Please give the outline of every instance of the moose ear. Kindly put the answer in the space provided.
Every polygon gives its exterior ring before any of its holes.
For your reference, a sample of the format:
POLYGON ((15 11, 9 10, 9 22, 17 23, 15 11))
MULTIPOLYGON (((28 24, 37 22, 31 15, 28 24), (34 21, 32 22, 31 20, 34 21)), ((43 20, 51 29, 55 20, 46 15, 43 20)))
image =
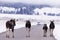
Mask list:
POLYGON ((54 20, 50 20, 50 22, 54 22, 54 20))

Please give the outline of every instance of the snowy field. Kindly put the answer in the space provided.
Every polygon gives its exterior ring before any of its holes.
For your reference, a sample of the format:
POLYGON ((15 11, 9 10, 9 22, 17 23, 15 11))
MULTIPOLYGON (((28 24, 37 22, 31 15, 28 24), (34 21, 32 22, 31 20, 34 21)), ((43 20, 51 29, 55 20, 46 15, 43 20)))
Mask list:
MULTIPOLYGON (((0 33, 4 32, 5 30, 6 32, 6 21, 8 20, 0 20, 0 33)), ((17 21, 16 24, 15 29, 16 29, 20 28, 25 27, 25 22, 23 21, 17 21)), ((33 25, 34 25, 38 24, 35 22, 30 23, 33 25)))
POLYGON ((6 30, 6 21, 10 20, 12 18, 18 19, 18 21, 16 21, 16 24, 15 29, 21 28, 26 26, 25 25, 26 19, 31 21, 32 26, 33 25, 37 25, 39 21, 41 25, 42 24, 46 23, 48 26, 49 28, 50 20, 54 20, 55 26, 56 26, 54 30, 54 37, 58 40, 60 40, 60 31, 59 33, 60 29, 60 21, 59 17, 54 17, 56 16, 52 17, 43 16, 31 15, 14 15, 16 14, 12 15, 11 13, 11 16, 9 16, 10 14, 9 15, 5 14, 0 14, 1 18, 0 16, 0 33, 7 31, 6 30))
MULTIPOLYGON (((60 31, 59 33, 60 27, 60 22, 55 21, 55 27, 56 25, 54 32, 54 37, 58 40, 60 40, 60 31)), ((5 32, 6 31, 6 27, 5 24, 7 20, 0 20, 0 33, 5 32)), ((25 27, 25 22, 23 21, 17 21, 16 24, 15 29, 19 29, 20 28, 25 27)), ((49 23, 51 22, 48 21, 44 21, 40 22, 40 24, 44 23, 48 23, 47 24, 49 28, 49 23)), ((34 21, 30 22, 33 24, 31 25, 37 25, 37 22, 33 22, 34 21)))

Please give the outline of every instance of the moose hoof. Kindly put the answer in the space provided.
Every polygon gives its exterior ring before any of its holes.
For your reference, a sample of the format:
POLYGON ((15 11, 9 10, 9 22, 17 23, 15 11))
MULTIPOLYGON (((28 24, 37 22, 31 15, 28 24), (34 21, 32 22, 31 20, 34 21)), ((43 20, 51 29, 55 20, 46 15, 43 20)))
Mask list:
POLYGON ((43 35, 43 37, 48 37, 45 35, 43 35))
POLYGON ((53 35, 50 35, 50 37, 53 37, 53 35))
POLYGON ((6 38, 9 38, 9 36, 6 36, 6 38))
POLYGON ((27 36, 25 37, 29 37, 31 36, 27 36))
POLYGON ((13 36, 12 36, 13 38, 15 37, 13 36))

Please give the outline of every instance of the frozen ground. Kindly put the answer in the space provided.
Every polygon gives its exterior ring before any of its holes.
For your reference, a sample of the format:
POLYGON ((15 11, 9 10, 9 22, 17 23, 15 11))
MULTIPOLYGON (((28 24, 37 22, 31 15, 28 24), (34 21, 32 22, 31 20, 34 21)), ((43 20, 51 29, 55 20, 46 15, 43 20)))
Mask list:
POLYGON ((25 27, 15 30, 14 34, 15 36, 13 39, 11 33, 10 34, 10 38, 6 38, 6 32, 2 33, 0 33, 0 40, 56 40, 55 35, 54 37, 50 37, 49 33, 50 33, 48 29, 47 36, 48 37, 43 37, 43 30, 42 29, 43 25, 33 25, 31 26, 30 37, 26 37, 27 32, 26 31, 25 27))
MULTIPOLYGON (((6 21, 8 20, 0 20, 0 33, 4 32, 5 30, 6 32, 6 21)), ((25 27, 25 22, 23 21, 17 21, 16 24, 15 29, 16 29, 20 28, 25 27)), ((37 22, 33 22, 30 24, 35 25, 37 24, 37 22)))
POLYGON ((43 16, 31 15, 14 15, 16 14, 12 15, 11 13, 11 16, 10 16, 6 14, 2 15, 4 14, 0 14, 1 18, 0 16, 0 33, 7 31, 6 30, 6 26, 5 25, 6 21, 10 19, 11 18, 9 17, 18 19, 20 20, 16 22, 16 24, 15 29, 19 29, 20 28, 25 27, 25 20, 27 19, 31 20, 32 25, 36 25, 39 21, 41 23, 39 24, 44 24, 44 23, 48 24, 48 27, 50 22, 49 21, 54 19, 55 21, 55 26, 56 26, 54 30, 54 35, 57 40, 60 40, 60 31, 59 33, 60 29, 60 18, 59 20, 60 17, 54 17, 56 16, 52 17, 53 16, 49 17, 51 16, 46 17, 48 16, 43 16), (3 19, 4 19, 4 20, 3 21, 3 19), (56 21, 56 19, 57 19, 57 20, 56 21))
POLYGON ((54 30, 54 35, 57 40, 60 40, 60 24, 56 24, 55 26, 56 26, 54 30))
MULTIPOLYGON (((56 26, 54 30, 54 35, 57 40, 60 40, 60 31, 59 33, 60 29, 60 22, 59 21, 55 21, 55 26, 56 26)), ((7 31, 6 30, 5 24, 7 20, 0 20, 0 33, 7 31)), ((15 29, 19 29, 20 28, 25 27, 25 21, 17 21, 16 24, 15 29)), ((40 24, 45 23, 49 24, 48 25, 48 27, 50 22, 48 21, 41 21, 40 24)), ((34 21, 30 22, 33 24, 31 25, 37 25, 37 22, 33 22, 34 21)))

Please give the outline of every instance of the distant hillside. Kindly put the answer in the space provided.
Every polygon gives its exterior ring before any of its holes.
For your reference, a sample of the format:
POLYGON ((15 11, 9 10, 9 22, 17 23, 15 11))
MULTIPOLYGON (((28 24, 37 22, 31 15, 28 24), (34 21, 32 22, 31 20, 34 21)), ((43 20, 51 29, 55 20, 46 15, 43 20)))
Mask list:
POLYGON ((31 4, 19 3, 10 3, 0 2, 0 6, 4 6, 11 7, 15 7, 16 8, 25 6, 26 7, 32 7, 36 8, 36 7, 40 8, 45 7, 52 7, 50 5, 42 4, 39 5, 31 4))
POLYGON ((17 12, 17 14, 24 14, 22 13, 27 14, 34 14, 32 13, 35 8, 39 8, 48 7, 52 7, 50 5, 42 4, 36 5, 38 4, 31 4, 19 3, 10 3, 0 2, 0 6, 5 7, 12 7, 17 8, 21 8, 21 12, 20 10, 20 12, 17 12), (27 8, 24 10, 24 13, 22 8, 25 7, 27 8))

